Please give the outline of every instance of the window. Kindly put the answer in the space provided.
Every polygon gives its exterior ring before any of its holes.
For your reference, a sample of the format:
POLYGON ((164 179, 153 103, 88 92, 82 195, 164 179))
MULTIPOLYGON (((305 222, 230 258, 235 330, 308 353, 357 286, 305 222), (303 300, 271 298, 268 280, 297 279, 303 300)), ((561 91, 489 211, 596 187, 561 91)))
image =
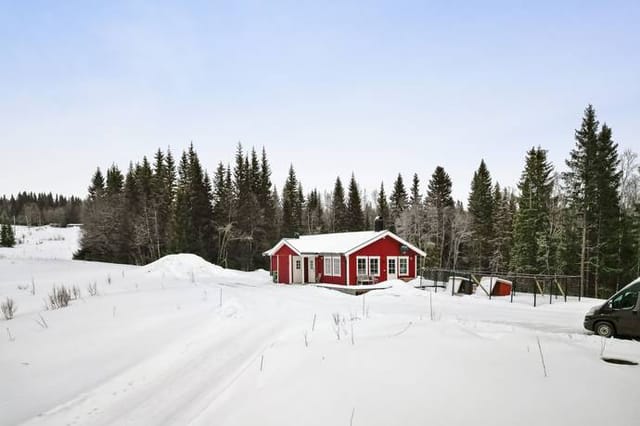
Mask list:
POLYGON ((369 257, 369 273, 374 276, 379 276, 380 274, 380 258, 378 257, 369 257))
POLYGON ((367 262, 367 258, 358 256, 357 259, 357 275, 359 276, 368 275, 367 262))
POLYGON ((296 270, 300 270, 301 268, 301 260, 297 259, 295 262, 295 266, 296 270))
POLYGON ((635 308, 637 301, 638 297, 638 293, 633 291, 628 291, 621 294, 616 297, 616 298, 612 300, 612 308, 618 310, 629 310, 635 308))
POLYGON ((329 256, 324 256, 324 276, 341 276, 341 259, 339 256, 335 257, 329 256))
POLYGON ((341 258, 339 257, 334 257, 332 258, 333 262, 333 276, 341 276, 341 258))
POLYGON ((407 256, 403 256, 398 258, 398 269, 399 275, 404 276, 408 275, 409 267, 409 259, 407 256))
POLYGON ((310 270, 314 270, 315 266, 315 259, 311 258, 309 260, 309 268, 310 270))

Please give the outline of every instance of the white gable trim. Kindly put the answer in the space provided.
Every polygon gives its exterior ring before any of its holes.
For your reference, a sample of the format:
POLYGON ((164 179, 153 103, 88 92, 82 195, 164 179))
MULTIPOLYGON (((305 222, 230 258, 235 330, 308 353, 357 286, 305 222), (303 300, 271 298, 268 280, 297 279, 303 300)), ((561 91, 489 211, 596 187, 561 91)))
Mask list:
POLYGON ((297 249, 290 244, 288 243, 287 239, 283 238, 273 248, 267 251, 263 252, 263 256, 271 256, 273 255, 285 245, 295 252, 298 256, 302 255, 297 249))
POLYGON ((411 244, 398 236, 387 230, 371 239, 349 250, 345 254, 347 256, 379 240, 388 236, 405 245, 412 250, 418 254, 424 257, 426 256, 426 253, 411 244))

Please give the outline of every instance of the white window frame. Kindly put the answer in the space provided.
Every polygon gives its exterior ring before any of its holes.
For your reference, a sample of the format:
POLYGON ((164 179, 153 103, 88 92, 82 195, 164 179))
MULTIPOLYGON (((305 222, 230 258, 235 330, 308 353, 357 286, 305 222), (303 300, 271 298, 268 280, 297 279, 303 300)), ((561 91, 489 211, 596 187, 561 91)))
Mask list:
POLYGON ((333 264, 332 257, 328 256, 325 256, 324 259, 324 275, 327 276, 333 276, 332 271, 332 266, 333 264))
POLYGON ((398 274, 398 258, 395 256, 390 256, 386 258, 387 266, 387 275, 391 274, 396 276, 397 278, 398 274), (393 261, 394 267, 395 269, 392 273, 390 270, 390 261, 393 261))
POLYGON ((369 275, 369 262, 367 257, 365 256, 357 256, 356 259, 356 272, 357 276, 364 276, 369 275), (364 271, 360 271, 359 263, 360 261, 364 261, 364 271))
POLYGON ((400 256, 398 257, 397 270, 398 276, 408 276, 409 274, 409 256, 400 256), (403 273, 402 266, 403 261, 406 261, 406 266, 404 271, 403 273))
POLYGON ((338 256, 336 257, 332 257, 332 263, 333 269, 332 267, 333 276, 336 277, 340 277, 341 275, 341 258, 342 257, 338 256))
POLYGON ((324 276, 339 277, 341 276, 341 256, 324 256, 324 276))
POLYGON ((380 269, 381 271, 380 262, 380 257, 378 256, 370 256, 368 259, 367 265, 368 269, 368 274, 378 277, 380 276, 380 269), (372 259, 377 261, 377 271, 376 273, 372 273, 371 263, 372 259))

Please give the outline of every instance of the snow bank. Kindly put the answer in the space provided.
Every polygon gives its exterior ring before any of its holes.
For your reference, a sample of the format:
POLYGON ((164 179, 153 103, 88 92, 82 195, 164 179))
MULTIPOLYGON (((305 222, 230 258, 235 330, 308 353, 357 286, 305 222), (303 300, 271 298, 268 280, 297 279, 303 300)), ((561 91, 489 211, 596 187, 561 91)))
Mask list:
POLYGON ((404 296, 425 295, 424 291, 420 290, 415 287, 414 283, 410 282, 408 283, 401 280, 389 280, 384 283, 390 286, 390 287, 381 291, 380 294, 396 296, 404 296))
POLYGON ((199 256, 192 254, 183 253, 164 256, 158 260, 144 266, 144 271, 148 274, 155 277, 176 279, 182 281, 229 281, 234 282, 238 281, 243 282, 249 281, 254 282, 266 282, 270 280, 268 272, 262 269, 250 272, 245 272, 228 269, 222 267, 208 262, 199 256))
POLYGON ((150 274, 174 278, 182 280, 191 280, 201 278, 208 278, 220 276, 225 272, 224 268, 210 263, 198 256, 193 254, 176 254, 165 256, 158 260, 144 266, 145 271, 150 274))

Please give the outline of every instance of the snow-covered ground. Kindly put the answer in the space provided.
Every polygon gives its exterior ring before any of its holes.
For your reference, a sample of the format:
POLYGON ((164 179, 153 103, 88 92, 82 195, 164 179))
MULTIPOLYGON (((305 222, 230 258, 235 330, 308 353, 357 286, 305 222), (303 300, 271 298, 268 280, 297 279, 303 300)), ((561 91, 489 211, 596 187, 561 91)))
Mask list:
POLYGON ((14 248, 10 248, 0 247, 0 259, 5 258, 34 259, 71 259, 73 255, 79 248, 79 240, 81 229, 78 227, 72 227, 62 228, 47 226, 32 227, 20 226, 14 226, 17 244, 14 248))
POLYGON ((635 425, 640 417, 638 394, 640 367, 607 364, 600 359, 603 349, 605 355, 640 361, 640 342, 613 339, 606 341, 583 332, 582 321, 585 312, 599 301, 587 300, 534 307, 527 303, 508 303, 508 299, 428 293, 399 282, 359 297, 320 287, 273 285, 265 271, 246 273, 222 269, 192 255, 169 256, 143 267, 68 260, 77 246, 78 231, 33 228, 23 245, 0 251, 0 298, 13 297, 19 309, 13 321, 0 320, 0 424, 57 425, 158 425, 428 425, 598 425, 602 424, 635 425), (64 309, 44 311, 44 301, 54 285, 77 286, 83 295, 64 309), (90 297, 86 287, 96 284, 98 295, 90 297), (547 374, 542 366, 541 347, 547 374))

